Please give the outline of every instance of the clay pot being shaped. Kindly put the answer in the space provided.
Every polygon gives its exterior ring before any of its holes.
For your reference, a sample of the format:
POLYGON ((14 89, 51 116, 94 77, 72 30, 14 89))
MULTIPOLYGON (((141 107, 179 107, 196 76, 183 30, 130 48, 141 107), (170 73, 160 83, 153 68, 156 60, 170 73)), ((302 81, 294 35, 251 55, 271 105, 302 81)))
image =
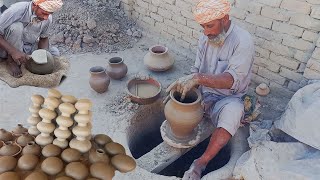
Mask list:
POLYGON ((18 173, 14 172, 6 172, 0 175, 0 180, 20 180, 20 177, 18 173))
POLYGON ((14 170, 17 164, 17 159, 11 156, 2 156, 4 157, 0 157, 0 174, 5 172, 14 170))
POLYGON ((100 149, 94 150, 94 149, 90 151, 89 156, 89 162, 92 164, 98 162, 102 162, 109 163, 109 161, 110 161, 108 156, 107 155, 103 150, 104 149, 100 149))
POLYGON ((200 91, 196 89, 193 89, 187 93, 185 98, 183 102, 180 102, 181 93, 174 91, 170 91, 170 100, 166 104, 164 110, 165 116, 169 124, 173 134, 177 139, 185 139, 191 135, 195 127, 199 124, 202 119, 203 115, 203 109, 201 105, 201 96, 200 91))
POLYGON ((38 49, 33 52, 31 56, 32 58, 26 62, 26 69, 35 74, 43 75, 47 74, 51 74, 53 72, 54 68, 55 61, 54 58, 51 53, 47 51, 42 49, 38 49), (43 61, 43 59, 47 59, 47 62, 43 61))
POLYGON ((23 134, 23 133, 28 131, 28 129, 23 127, 23 125, 22 124, 18 124, 17 127, 12 130, 13 135, 15 136, 19 136, 23 134))
POLYGON ((99 179, 110 180, 114 177, 115 173, 115 168, 110 165, 106 164, 102 162, 98 162, 93 164, 90 166, 90 174, 94 177, 99 179))
POLYGON ((0 151, 0 155, 3 156, 12 156, 14 157, 18 155, 18 153, 19 155, 22 149, 21 146, 20 146, 16 144, 11 141, 7 141, 7 143, 6 141, 3 147, 1 147, 0 151))
POLYGON ((6 131, 6 130, 1 128, 0 131, 0 140, 5 142, 8 141, 12 141, 14 138, 11 132, 6 131))
POLYGON ((47 158, 42 162, 41 166, 42 172, 43 170, 46 174, 51 175, 56 175, 61 172, 63 168, 63 164, 62 160, 56 157, 50 157, 48 158, 47 158))
POLYGON ((149 48, 149 52, 145 55, 144 59, 144 63, 148 68, 149 69, 153 71, 165 71, 169 69, 173 66, 174 62, 174 60, 168 52, 168 48, 160 45, 156 45, 149 48))
POLYGON ((27 132, 24 133, 16 139, 16 143, 23 147, 27 145, 29 142, 34 141, 35 138, 27 132))
POLYGON ((38 156, 31 154, 28 154, 21 156, 18 161, 18 165, 19 169, 27 171, 32 170, 36 167, 39 161, 39 160, 38 156))
POLYGON ((61 157, 64 161, 68 163, 72 162, 79 161, 81 157, 81 153, 77 150, 72 148, 67 148, 69 149, 66 149, 62 152, 61 157))
POLYGON ((104 147, 105 144, 112 142, 112 139, 108 136, 104 134, 97 134, 96 136, 95 134, 94 141, 98 146, 103 147, 104 147))
POLYGON ((42 172, 38 171, 37 171, 35 172, 34 172, 27 176, 25 180, 48 180, 48 178, 46 174, 42 172))
POLYGON ((108 64, 106 70, 106 71, 110 78, 118 80, 118 79, 122 79, 127 74, 128 68, 127 70, 127 65, 125 64, 123 59, 120 57, 114 57, 108 60, 108 64))
POLYGON ((107 90, 110 83, 110 79, 108 75, 106 73, 104 68, 100 66, 97 66, 90 68, 90 71, 91 75, 89 81, 90 87, 94 90, 99 93, 103 93, 107 90))
POLYGON ((135 169, 136 167, 136 163, 134 159, 133 158, 123 154, 119 154, 111 158, 111 164, 119 171, 123 173, 129 172, 135 169))
POLYGON ((87 167, 83 164, 80 162, 74 162, 70 163, 66 166, 65 171, 66 175, 75 179, 84 179, 89 175, 89 171, 87 167))
POLYGON ((30 142, 23 148, 22 153, 23 155, 28 154, 32 154, 38 156, 40 155, 41 151, 41 147, 33 141, 30 142))

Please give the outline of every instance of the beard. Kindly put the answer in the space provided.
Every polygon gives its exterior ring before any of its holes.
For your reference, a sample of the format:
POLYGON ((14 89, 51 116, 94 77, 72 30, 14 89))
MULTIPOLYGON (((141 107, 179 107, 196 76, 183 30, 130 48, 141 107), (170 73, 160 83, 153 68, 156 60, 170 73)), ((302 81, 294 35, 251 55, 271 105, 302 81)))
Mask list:
POLYGON ((223 29, 221 33, 215 37, 212 37, 208 36, 208 40, 209 44, 215 47, 220 47, 224 44, 226 37, 226 33, 224 29, 223 29))

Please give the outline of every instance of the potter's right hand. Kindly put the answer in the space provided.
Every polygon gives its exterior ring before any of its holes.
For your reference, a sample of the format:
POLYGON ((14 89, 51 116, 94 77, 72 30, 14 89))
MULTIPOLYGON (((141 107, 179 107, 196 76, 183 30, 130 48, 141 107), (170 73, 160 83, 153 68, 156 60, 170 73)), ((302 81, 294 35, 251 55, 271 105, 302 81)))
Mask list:
POLYGON ((15 51, 14 52, 10 54, 13 59, 16 63, 20 65, 21 64, 25 64, 27 62, 28 58, 26 54, 17 50, 15 51))
POLYGON ((167 93, 171 91, 172 90, 174 90, 181 93, 181 97, 180 101, 184 100, 185 97, 188 91, 192 90, 191 89, 199 84, 198 80, 197 75, 195 72, 194 74, 188 75, 180 78, 170 85, 166 90, 167 93))

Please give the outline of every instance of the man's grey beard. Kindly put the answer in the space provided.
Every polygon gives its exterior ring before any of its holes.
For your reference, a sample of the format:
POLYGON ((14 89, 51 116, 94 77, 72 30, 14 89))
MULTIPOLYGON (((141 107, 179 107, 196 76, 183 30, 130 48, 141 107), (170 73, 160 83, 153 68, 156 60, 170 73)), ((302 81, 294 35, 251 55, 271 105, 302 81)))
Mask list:
POLYGON ((226 33, 224 29, 219 35, 213 38, 208 37, 208 40, 209 44, 215 47, 221 47, 223 45, 226 38, 226 33))

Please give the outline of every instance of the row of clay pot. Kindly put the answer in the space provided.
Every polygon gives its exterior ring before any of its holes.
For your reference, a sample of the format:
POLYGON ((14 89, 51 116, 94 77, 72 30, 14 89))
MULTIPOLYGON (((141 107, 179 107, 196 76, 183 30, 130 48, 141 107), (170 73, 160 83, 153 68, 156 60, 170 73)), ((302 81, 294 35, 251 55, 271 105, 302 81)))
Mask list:
POLYGON ((3 142, 10 141, 14 141, 16 137, 21 136, 22 134, 27 132, 28 130, 25 128, 24 128, 22 124, 18 124, 17 127, 12 130, 12 132, 10 132, 6 130, 1 128, 0 131, 0 141, 5 141, 3 142))

